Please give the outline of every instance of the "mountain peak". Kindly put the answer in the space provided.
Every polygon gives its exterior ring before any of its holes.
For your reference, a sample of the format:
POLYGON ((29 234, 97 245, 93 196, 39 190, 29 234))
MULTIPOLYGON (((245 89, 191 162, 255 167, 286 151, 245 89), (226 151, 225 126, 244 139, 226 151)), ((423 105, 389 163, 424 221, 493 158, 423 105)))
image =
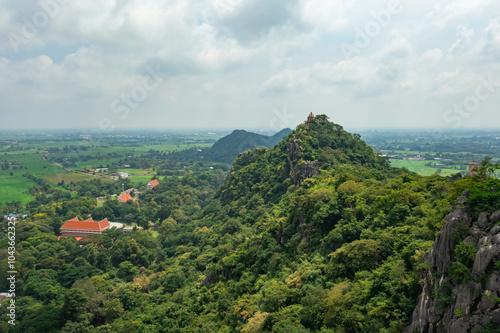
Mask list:
POLYGON ((219 162, 230 163, 240 154, 246 151, 256 148, 272 148, 286 136, 292 131, 288 128, 280 131, 272 136, 268 136, 250 132, 240 129, 236 129, 230 134, 217 141, 207 153, 206 158, 219 162))
POLYGON ((240 191, 248 193, 254 191, 243 187, 253 188, 257 191, 261 191, 258 184, 263 183, 269 184, 272 188, 264 194, 265 199, 276 203, 292 184, 297 189, 305 179, 320 174, 321 170, 328 170, 342 164, 352 164, 371 168, 382 169, 388 167, 387 160, 377 156, 367 144, 361 140, 359 134, 352 134, 344 130, 340 125, 330 122, 326 115, 310 116, 307 121, 297 126, 295 130, 273 148, 266 151, 251 151, 241 155, 234 161, 232 171, 221 191, 222 196, 230 200, 235 199, 240 191))

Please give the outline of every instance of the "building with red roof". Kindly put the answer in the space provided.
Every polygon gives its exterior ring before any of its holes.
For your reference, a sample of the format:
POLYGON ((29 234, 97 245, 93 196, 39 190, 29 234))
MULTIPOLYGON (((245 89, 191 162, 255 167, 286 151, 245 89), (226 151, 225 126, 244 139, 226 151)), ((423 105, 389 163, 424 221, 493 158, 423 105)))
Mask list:
POLYGON ((130 194, 126 193, 124 194, 122 194, 118 196, 118 201, 121 203, 125 203, 131 200, 132 201, 134 201, 134 197, 133 199, 130 194))
POLYGON ((148 190, 151 189, 156 186, 160 184, 159 183, 158 180, 151 180, 151 181, 147 183, 147 188, 148 190))
POLYGON ((84 221, 79 221, 77 217, 67 221, 61 228, 61 236, 73 236, 78 240, 86 236, 96 234, 102 234, 103 231, 112 227, 107 219, 97 222, 91 218, 84 221))

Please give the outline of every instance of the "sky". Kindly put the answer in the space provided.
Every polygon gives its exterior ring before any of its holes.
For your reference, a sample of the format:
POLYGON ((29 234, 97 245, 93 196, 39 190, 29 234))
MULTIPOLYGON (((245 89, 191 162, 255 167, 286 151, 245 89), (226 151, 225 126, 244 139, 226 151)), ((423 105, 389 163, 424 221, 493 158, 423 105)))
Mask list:
POLYGON ((70 1, 66 0, 0 0, 0 128, 87 128, 106 133, 127 128, 264 128, 278 130, 285 127, 293 128, 305 120, 309 112, 328 115, 330 120, 347 128, 385 128, 398 127, 439 129, 500 128, 500 2, 496 0, 401 0, 133 0, 70 1))

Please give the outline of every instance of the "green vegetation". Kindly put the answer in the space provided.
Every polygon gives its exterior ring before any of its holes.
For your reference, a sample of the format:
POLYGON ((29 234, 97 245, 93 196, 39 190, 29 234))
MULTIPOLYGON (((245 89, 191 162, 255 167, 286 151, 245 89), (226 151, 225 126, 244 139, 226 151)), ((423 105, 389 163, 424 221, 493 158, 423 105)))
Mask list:
MULTIPOLYGON (((424 177, 407 170, 391 167, 387 159, 376 154, 358 135, 349 133, 322 115, 300 126, 272 149, 257 148, 236 157, 227 177, 228 164, 202 159, 179 159, 181 155, 150 148, 139 155, 126 155, 110 165, 111 172, 127 169, 145 179, 135 183, 133 178, 110 182, 100 177, 86 181, 59 182, 62 189, 72 191, 74 197, 68 197, 43 181, 44 177, 33 178, 37 185, 31 189, 35 199, 27 208, 31 217, 17 224, 16 238, 19 286, 16 300, 17 326, 8 326, 5 306, 0 307, 0 326, 8 332, 378 332, 401 332, 407 326, 421 290, 419 274, 427 265, 421 258, 431 247, 447 213, 465 190, 471 191, 467 208, 474 215, 485 207, 499 209, 499 181, 490 175, 494 164, 486 160, 477 176, 454 179, 435 175, 424 177), (81 218, 107 219, 145 227, 130 233, 112 229, 77 241, 71 237, 58 238, 60 225, 74 216, 81 218), (120 204, 109 197, 120 192, 122 183, 127 187, 137 186, 141 192, 134 203, 120 204), (160 185, 146 191, 145 180, 160 177, 160 185), (149 222, 158 227, 152 233, 149 222)), ((458 234, 450 276, 433 295, 442 307, 452 302, 452 284, 463 283, 469 274, 474 249, 461 241, 458 234)), ((0 286, 4 290, 7 282, 4 268, 0 272, 0 286)), ((6 266, 8 254, 0 252, 0 267, 6 266)), ((7 249, 6 233, 0 236, 0 248, 7 249)), ((13 208, 0 206, 2 213, 13 208)))
POLYGON ((272 148, 292 131, 289 129, 284 129, 272 136, 266 136, 241 130, 235 130, 229 135, 219 140, 208 150, 201 154, 207 159, 223 163, 232 163, 235 158, 241 153, 256 148, 272 148))
POLYGON ((24 205, 35 199, 27 192, 34 183, 27 180, 21 176, 26 173, 41 177, 57 187, 62 181, 66 184, 92 180, 99 178, 103 181, 111 181, 102 174, 94 174, 87 170, 98 167, 111 167, 115 172, 122 171, 134 173, 132 180, 136 186, 142 183, 147 183, 156 173, 151 169, 145 171, 142 167, 133 171, 129 168, 123 168, 124 164, 131 163, 123 160, 140 156, 154 150, 163 153, 169 153, 193 147, 211 147, 215 138, 200 136, 193 138, 182 135, 145 137, 141 135, 123 135, 102 140, 93 138, 87 135, 75 134, 44 135, 28 136, 17 134, 1 138, 6 140, 0 142, 0 203, 4 204, 15 201, 24 205))
POLYGON ((439 167, 437 163, 433 163, 433 166, 429 166, 429 160, 395 160, 390 160, 391 166, 401 168, 405 168, 410 171, 417 173, 423 176, 430 176, 436 174, 443 176, 452 175, 465 170, 458 168, 451 169, 453 168, 439 167))

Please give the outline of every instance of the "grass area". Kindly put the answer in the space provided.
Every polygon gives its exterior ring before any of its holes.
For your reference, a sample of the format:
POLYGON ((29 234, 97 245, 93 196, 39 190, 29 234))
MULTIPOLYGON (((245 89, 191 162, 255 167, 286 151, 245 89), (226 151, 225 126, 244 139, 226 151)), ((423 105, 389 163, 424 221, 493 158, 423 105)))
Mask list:
POLYGON ((71 172, 61 172, 57 173, 47 174, 38 175, 42 178, 48 181, 53 184, 56 184, 64 180, 65 183, 85 181, 96 179, 100 179, 104 182, 114 182, 114 180, 102 177, 83 174, 71 172))
POLYGON ((118 171, 121 172, 125 172, 129 173, 129 178, 134 184, 145 183, 149 182, 154 174, 153 170, 151 169, 138 169, 127 168, 123 169, 119 169, 118 171))
POLYGON ((130 178, 131 182, 135 184, 138 184, 142 182, 142 183, 146 184, 151 180, 151 176, 138 176, 130 178))
POLYGON ((447 168, 444 167, 439 169, 437 167, 425 166, 431 161, 425 160, 390 160, 391 166, 401 168, 405 168, 411 171, 419 174, 423 176, 429 176, 437 173, 436 171, 440 170, 439 174, 442 176, 446 176, 450 175, 455 174, 462 171, 457 169, 447 168))
POLYGON ((0 177, 7 174, 13 173, 18 174, 30 173, 35 175, 45 173, 58 172, 62 169, 58 167, 49 162, 43 160, 44 153, 36 150, 30 150, 28 151, 24 151, 10 152, 7 155, 0 153, 0 164, 8 163, 10 166, 8 170, 0 170, 0 177), (15 166, 18 170, 14 170, 15 166))
POLYGON ((21 176, 19 177, 0 177, 0 203, 3 203, 15 201, 20 201, 24 205, 33 199, 27 192, 29 188, 35 184, 34 182, 27 178, 21 176))
MULTIPOLYGON (((162 152, 172 152, 195 147, 205 148, 211 147, 213 143, 200 142, 205 137, 187 138, 199 141, 195 143, 161 140, 157 142, 152 141, 146 142, 137 142, 138 147, 133 147, 128 144, 122 145, 116 142, 93 141, 78 139, 66 141, 65 137, 58 134, 53 134, 54 140, 53 142, 50 134, 37 136, 20 134, 7 134, 0 137, 0 140, 16 141, 20 139, 19 143, 15 142, 0 147, 0 164, 9 168, 5 170, 0 169, 0 203, 14 201, 21 201, 24 205, 33 199, 27 192, 30 187, 36 184, 22 175, 26 173, 40 177, 48 181, 54 188, 58 188, 57 184, 64 180, 65 183, 76 182, 97 179, 107 182, 114 181, 103 177, 64 171, 61 167, 43 159, 49 148, 61 148, 72 146, 75 151, 63 153, 51 153, 48 157, 64 157, 73 158, 84 157, 90 159, 76 162, 76 166, 68 169, 75 171, 85 168, 89 169, 99 167, 106 167, 132 156, 136 157, 146 153, 151 150, 156 150, 162 152), (82 151, 81 148, 89 148, 82 151)), ((129 179, 135 184, 146 183, 150 180, 154 173, 152 169, 145 170, 125 168, 118 171, 127 172, 133 176, 129 179)), ((209 135, 205 140, 214 140, 209 135)))
POLYGON ((44 153, 35 149, 27 149, 25 150, 12 151, 6 152, 5 150, 0 151, 0 164, 8 165, 10 167, 6 170, 0 170, 0 203, 15 201, 19 201, 24 205, 33 199, 27 192, 30 187, 36 185, 34 182, 21 175, 28 173, 38 176, 41 174, 56 174, 60 172, 60 168, 43 159, 44 153))
MULTIPOLYGON (((73 158, 79 156, 100 156, 100 158, 84 161, 76 162, 77 167, 71 167, 68 169, 75 171, 80 170, 85 168, 90 169, 100 167, 105 167, 114 163, 116 163, 131 156, 139 156, 151 150, 158 150, 162 152, 171 152, 188 149, 188 148, 197 147, 204 148, 213 146, 210 144, 179 144, 172 142, 163 142, 158 144, 150 144, 139 147, 102 146, 95 146, 86 151, 80 151, 76 153, 53 154, 52 156, 73 158), (115 157, 107 156, 107 154, 117 154, 121 157, 115 157)), ((120 171, 129 172, 130 169, 125 169, 120 171)))

